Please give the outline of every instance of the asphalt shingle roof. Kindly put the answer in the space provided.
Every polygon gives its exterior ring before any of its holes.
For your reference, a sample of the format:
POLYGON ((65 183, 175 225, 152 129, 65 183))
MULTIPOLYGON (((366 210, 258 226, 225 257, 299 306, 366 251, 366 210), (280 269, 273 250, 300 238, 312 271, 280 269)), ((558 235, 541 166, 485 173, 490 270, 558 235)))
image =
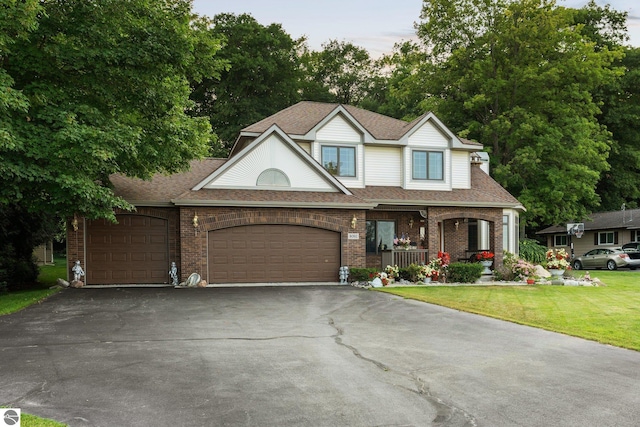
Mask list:
MULTIPOLYGON (((618 228, 633 229, 640 228, 640 209, 630 209, 626 210, 593 213, 589 216, 580 220, 572 221, 575 223, 584 222, 585 231, 601 230, 608 229, 620 229, 618 228)), ((566 225, 552 226, 539 231, 538 234, 545 234, 566 233, 566 225)))

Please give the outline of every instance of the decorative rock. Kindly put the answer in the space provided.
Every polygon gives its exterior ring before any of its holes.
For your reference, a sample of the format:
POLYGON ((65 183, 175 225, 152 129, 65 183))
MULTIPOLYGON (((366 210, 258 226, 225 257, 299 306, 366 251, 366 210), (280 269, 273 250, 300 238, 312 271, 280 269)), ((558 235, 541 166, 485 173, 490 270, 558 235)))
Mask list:
POLYGON ((545 269, 540 265, 536 265, 535 267, 534 274, 532 275, 542 278, 547 278, 551 276, 551 274, 545 269))
POLYGON ((383 285, 382 282, 380 278, 376 277, 371 281, 371 285, 375 288, 384 286, 383 285))
POLYGON ((207 282, 205 280, 201 280, 198 284, 197 286, 201 288, 205 288, 207 286, 207 282))
POLYGON ((68 288, 70 285, 70 283, 63 279, 59 278, 58 278, 56 282, 57 286, 64 288, 68 288))
POLYGON ((82 281, 78 280, 74 280, 70 283, 70 287, 75 288, 81 288, 85 285, 84 284, 82 281))

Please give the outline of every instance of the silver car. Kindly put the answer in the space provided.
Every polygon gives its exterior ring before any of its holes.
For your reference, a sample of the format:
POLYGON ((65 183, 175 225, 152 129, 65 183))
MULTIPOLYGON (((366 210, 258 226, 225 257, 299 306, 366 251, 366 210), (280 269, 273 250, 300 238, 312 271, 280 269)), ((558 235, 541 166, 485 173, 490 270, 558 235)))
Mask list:
POLYGON ((590 251, 579 257, 574 258, 572 262, 572 266, 574 270, 589 269, 602 269, 615 270, 618 268, 625 268, 627 267, 633 270, 640 266, 640 259, 636 260, 630 258, 626 252, 619 248, 598 248, 590 251))

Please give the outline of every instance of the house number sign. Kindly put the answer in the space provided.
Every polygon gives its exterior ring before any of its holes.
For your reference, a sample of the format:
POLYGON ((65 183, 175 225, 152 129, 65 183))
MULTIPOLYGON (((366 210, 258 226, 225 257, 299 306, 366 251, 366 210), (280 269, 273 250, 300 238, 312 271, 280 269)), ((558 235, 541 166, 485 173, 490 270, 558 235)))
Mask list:
POLYGON ((348 233, 348 240, 358 240, 359 238, 359 233, 348 233))

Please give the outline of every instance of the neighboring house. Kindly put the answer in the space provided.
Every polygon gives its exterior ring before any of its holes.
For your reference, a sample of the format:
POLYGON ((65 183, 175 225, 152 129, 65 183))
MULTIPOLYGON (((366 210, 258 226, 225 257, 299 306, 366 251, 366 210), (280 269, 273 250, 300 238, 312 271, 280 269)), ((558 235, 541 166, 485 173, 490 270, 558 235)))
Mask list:
POLYGON ((554 249, 564 248, 569 252, 573 243, 574 256, 580 256, 592 249, 600 247, 621 247, 624 243, 640 241, 640 209, 630 209, 617 211, 594 213, 582 221, 584 225, 584 235, 580 238, 568 234, 566 225, 548 227, 536 233, 546 237, 548 247, 554 249))
POLYGON ((42 244, 33 249, 33 255, 38 265, 45 265, 54 263, 53 247, 53 241, 49 241, 42 244))
POLYGON ((210 283, 253 282, 337 282, 339 267, 381 267, 383 251, 392 248, 394 236, 406 235, 421 247, 423 259, 435 258, 440 250, 449 252, 453 260, 469 258, 470 251, 485 249, 496 252, 496 264, 501 264, 504 250, 517 253, 520 203, 488 175, 488 159, 480 144, 457 137, 430 112, 409 123, 347 105, 301 102, 243 129, 227 159, 207 159, 192 162, 190 171, 170 176, 158 175, 148 182, 116 175, 111 177, 115 192, 137 207, 135 212, 118 212, 118 223, 82 220, 76 232, 70 226, 67 239, 69 266, 78 258, 85 267, 87 284, 167 283, 170 263, 175 260, 182 280, 195 271, 210 283))

